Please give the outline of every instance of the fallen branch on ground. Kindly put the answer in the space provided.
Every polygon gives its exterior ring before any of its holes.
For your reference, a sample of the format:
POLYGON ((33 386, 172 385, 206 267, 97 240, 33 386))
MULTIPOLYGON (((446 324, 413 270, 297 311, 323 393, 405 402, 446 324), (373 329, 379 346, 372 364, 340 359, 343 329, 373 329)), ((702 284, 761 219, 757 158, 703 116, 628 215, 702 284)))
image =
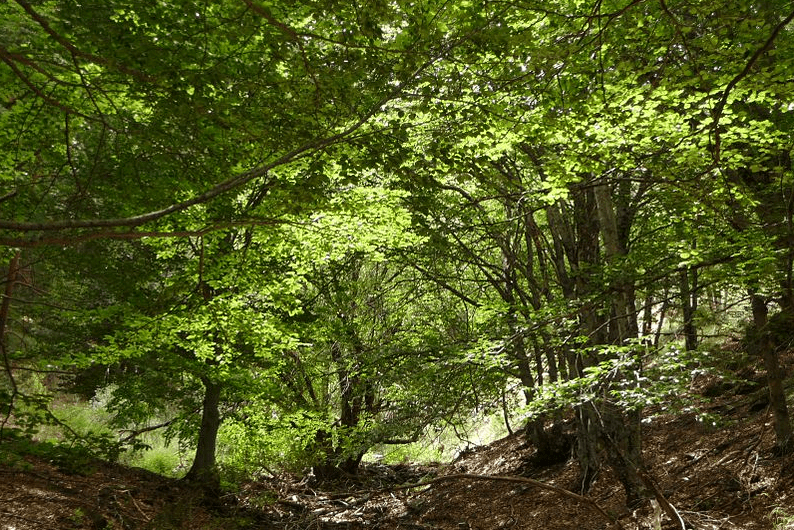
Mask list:
POLYGON ((525 477, 511 476, 502 476, 484 475, 463 473, 461 474, 452 474, 417 483, 390 487, 388 490, 401 489, 409 489, 432 485, 443 482, 462 479, 507 482, 528 484, 543 489, 554 492, 558 494, 589 506, 599 513, 602 517, 608 520, 612 525, 621 530, 625 530, 621 523, 615 518, 610 515, 593 500, 587 497, 575 493, 568 490, 525 477))

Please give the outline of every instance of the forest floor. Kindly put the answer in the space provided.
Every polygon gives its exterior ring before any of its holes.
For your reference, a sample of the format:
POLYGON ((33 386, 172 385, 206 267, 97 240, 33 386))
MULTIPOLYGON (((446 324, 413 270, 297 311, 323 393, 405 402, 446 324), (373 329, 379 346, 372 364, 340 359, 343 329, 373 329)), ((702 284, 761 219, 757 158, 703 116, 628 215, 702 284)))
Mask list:
MULTIPOLYGON (((538 530, 665 529, 679 528, 672 520, 649 505, 633 512, 626 509, 624 491, 610 471, 602 470, 585 500, 565 493, 577 490, 577 465, 572 461, 547 468, 532 465, 533 447, 518 433, 467 452, 451 463, 428 466, 367 464, 358 477, 320 485, 310 477, 283 475, 246 483, 237 491, 207 500, 183 483, 139 469, 93 460, 55 459, 27 455, 0 461, 0 530, 134 530, 286 529, 479 530, 512 529, 538 530)), ((794 457, 780 458, 773 455, 774 436, 764 391, 752 390, 730 389, 701 407, 700 412, 709 412, 709 422, 699 421, 695 411, 671 416, 646 414, 644 429, 644 454, 649 475, 689 528, 714 530, 757 529, 794 530, 794 457)))

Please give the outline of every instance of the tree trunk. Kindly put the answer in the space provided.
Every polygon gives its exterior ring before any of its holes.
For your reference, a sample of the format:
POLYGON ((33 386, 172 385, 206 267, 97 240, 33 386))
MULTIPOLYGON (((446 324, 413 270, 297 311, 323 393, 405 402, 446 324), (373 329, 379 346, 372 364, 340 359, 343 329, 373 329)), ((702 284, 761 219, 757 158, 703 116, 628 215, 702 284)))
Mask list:
POLYGON ((771 409, 773 413, 774 427, 776 438, 776 451, 780 454, 786 454, 792 451, 792 429, 788 412, 785 393, 783 386, 783 374, 779 364, 778 353, 771 339, 767 320, 768 310, 765 300, 759 295, 752 293, 751 300, 754 324, 754 338, 752 347, 762 357, 767 374, 771 409))
POLYGON ((693 351, 697 349, 698 342, 697 337, 697 330, 694 321, 694 315, 697 308, 697 295, 695 290, 697 286, 697 270, 684 266, 679 273, 679 277, 680 299, 682 304, 683 324, 686 351, 693 351), (689 272, 692 271, 691 280, 689 272))
MULTIPOLYGON (((339 386, 340 408, 339 425, 347 441, 351 441, 355 444, 355 431, 364 413, 376 414, 376 397, 373 385, 356 365, 348 366, 339 341, 331 344, 331 356, 337 367, 337 379, 339 386)), ((348 446, 333 447, 331 431, 321 430, 316 433, 316 443, 323 460, 314 466, 314 475, 321 480, 332 480, 347 475, 355 475, 366 450, 365 448, 348 446)), ((363 347, 351 326, 346 323, 346 334, 353 350, 352 359, 362 358, 363 347)))
POLYGON ((642 457, 642 441, 640 423, 641 415, 640 411, 634 409, 625 411, 607 401, 603 406, 600 415, 607 440, 606 446, 609 463, 623 485, 626 493, 626 506, 631 507, 636 507, 649 497, 651 492, 647 488, 641 477, 640 473, 644 472, 644 465, 642 457))
POLYGON ((202 410, 202 416, 198 439, 197 448, 193 463, 184 480, 197 483, 209 493, 220 492, 220 479, 216 465, 216 445, 218 431, 221 423, 219 410, 221 389, 221 384, 212 381, 207 377, 202 377, 205 388, 202 410))
POLYGON ((668 297, 669 293, 668 289, 665 289, 663 297, 663 301, 659 313, 659 318, 656 330, 654 336, 653 344, 654 348, 658 348, 660 346, 661 336, 667 312, 669 305, 669 301, 668 297))
POLYGON ((3 369, 5 370, 8 381, 11 388, 11 392, 7 399, 7 409, 3 411, 4 415, 0 423, 0 439, 3 436, 5 427, 11 417, 14 407, 14 402, 18 394, 18 389, 11 364, 7 338, 8 334, 8 326, 11 304, 11 300, 14 293, 14 288, 18 280, 19 270, 19 264, 21 252, 17 251, 9 261, 8 272, 6 278, 5 292, 0 305, 0 354, 2 354, 3 369))
MULTIPOLYGON (((625 488, 628 506, 635 506, 649 497, 650 493, 639 475, 643 470, 641 434, 640 426, 641 414, 637 407, 627 411, 611 403, 607 400, 603 400, 600 418, 606 441, 607 456, 610 464, 625 488)), ((600 225, 600 230, 607 261, 613 261, 627 253, 627 231, 619 228, 609 188, 605 183, 596 187, 594 191, 600 225)), ((638 337, 637 316, 634 286, 630 280, 617 279, 613 287, 616 292, 612 300, 616 332, 611 334, 618 345, 628 345, 627 341, 638 337)), ((633 371, 639 370, 640 361, 635 357, 635 367, 616 377, 618 384, 625 384, 633 371)))
POLYGON ((576 435, 576 456, 579 467, 579 475, 580 493, 584 494, 588 492, 601 467, 601 457, 598 450, 602 431, 591 407, 581 405, 576 407, 575 412, 577 430, 576 435))

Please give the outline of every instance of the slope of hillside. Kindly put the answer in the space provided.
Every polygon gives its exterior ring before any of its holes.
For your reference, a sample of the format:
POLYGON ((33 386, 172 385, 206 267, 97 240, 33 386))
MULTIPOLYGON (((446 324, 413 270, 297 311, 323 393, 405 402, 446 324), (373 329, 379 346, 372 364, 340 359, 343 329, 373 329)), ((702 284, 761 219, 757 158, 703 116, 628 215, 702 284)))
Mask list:
MULTIPOLYGON (((311 476, 278 476, 244 484, 237 492, 206 500, 185 484, 144 471, 94 460, 47 459, 29 455, 18 458, 7 457, 0 467, 0 530, 77 529, 321 529, 444 530, 477 529, 599 530, 605 528, 678 528, 672 521, 647 506, 633 513, 625 510, 623 490, 607 469, 599 475, 585 502, 560 490, 577 491, 575 462, 540 469, 531 464, 532 447, 519 433, 466 453, 450 464, 433 466, 367 465, 359 476, 333 483, 317 484, 311 476)), ((762 393, 724 395, 701 410, 709 413, 709 422, 698 421, 694 412, 672 416, 648 416, 644 423, 645 441, 644 451, 649 473, 666 499, 675 507, 688 528, 721 530, 740 529, 752 530, 794 528, 785 515, 794 514, 794 458, 773 456, 773 433, 762 393)))

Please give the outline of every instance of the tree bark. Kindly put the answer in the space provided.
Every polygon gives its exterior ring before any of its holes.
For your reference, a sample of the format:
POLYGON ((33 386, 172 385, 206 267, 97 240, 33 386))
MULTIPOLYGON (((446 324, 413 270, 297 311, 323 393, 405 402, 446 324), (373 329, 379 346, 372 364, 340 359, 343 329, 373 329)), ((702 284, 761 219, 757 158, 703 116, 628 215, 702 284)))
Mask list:
POLYGON ((694 315, 697 308, 697 293, 696 295, 697 270, 684 266, 679 273, 679 278, 680 298, 682 305, 684 335, 686 351, 694 351, 698 347, 697 331, 694 320, 694 315), (690 279, 690 270, 692 271, 691 280, 690 279))
POLYGON ((11 299, 14 293, 14 288, 17 282, 19 273, 19 264, 21 252, 17 251, 10 260, 9 263, 4 294, 0 303, 0 352, 2 355, 3 367, 6 373, 11 390, 4 416, 0 422, 0 439, 3 435, 4 429, 10 418, 14 408, 14 402, 19 392, 16 382, 11 364, 7 339, 9 318, 11 305, 11 299))
POLYGON ((768 324, 768 309, 765 301, 760 295, 753 293, 751 299, 754 327, 753 347, 762 358, 767 374, 770 402, 773 415, 774 427, 776 438, 776 451, 780 454, 789 454, 792 449, 792 431, 783 384, 783 374, 779 364, 778 353, 771 339, 768 324))
POLYGON ((221 423, 219 407, 220 403, 221 385, 207 377, 202 377, 202 381, 205 387, 202 409, 202 416, 198 439, 196 452, 193 463, 184 480, 197 483, 209 493, 220 491, 220 479, 216 464, 216 450, 217 436, 221 423))
MULTIPOLYGON (((640 426, 641 414, 638 408, 624 410, 606 399, 600 409, 600 420, 606 439, 607 456, 610 464, 625 488, 628 506, 635 506, 651 495, 639 475, 644 469, 642 457, 642 442, 640 426)), ((594 192, 600 224, 600 230, 607 261, 613 262, 627 253, 627 226, 620 230, 608 184, 601 184, 595 188, 594 192)), ((615 292, 612 302, 616 332, 610 334, 613 341, 620 345, 628 345, 627 341, 638 337, 638 331, 634 284, 629 279, 617 279, 612 287, 615 292)), ((628 373, 616 375, 618 381, 631 377, 628 373)))

